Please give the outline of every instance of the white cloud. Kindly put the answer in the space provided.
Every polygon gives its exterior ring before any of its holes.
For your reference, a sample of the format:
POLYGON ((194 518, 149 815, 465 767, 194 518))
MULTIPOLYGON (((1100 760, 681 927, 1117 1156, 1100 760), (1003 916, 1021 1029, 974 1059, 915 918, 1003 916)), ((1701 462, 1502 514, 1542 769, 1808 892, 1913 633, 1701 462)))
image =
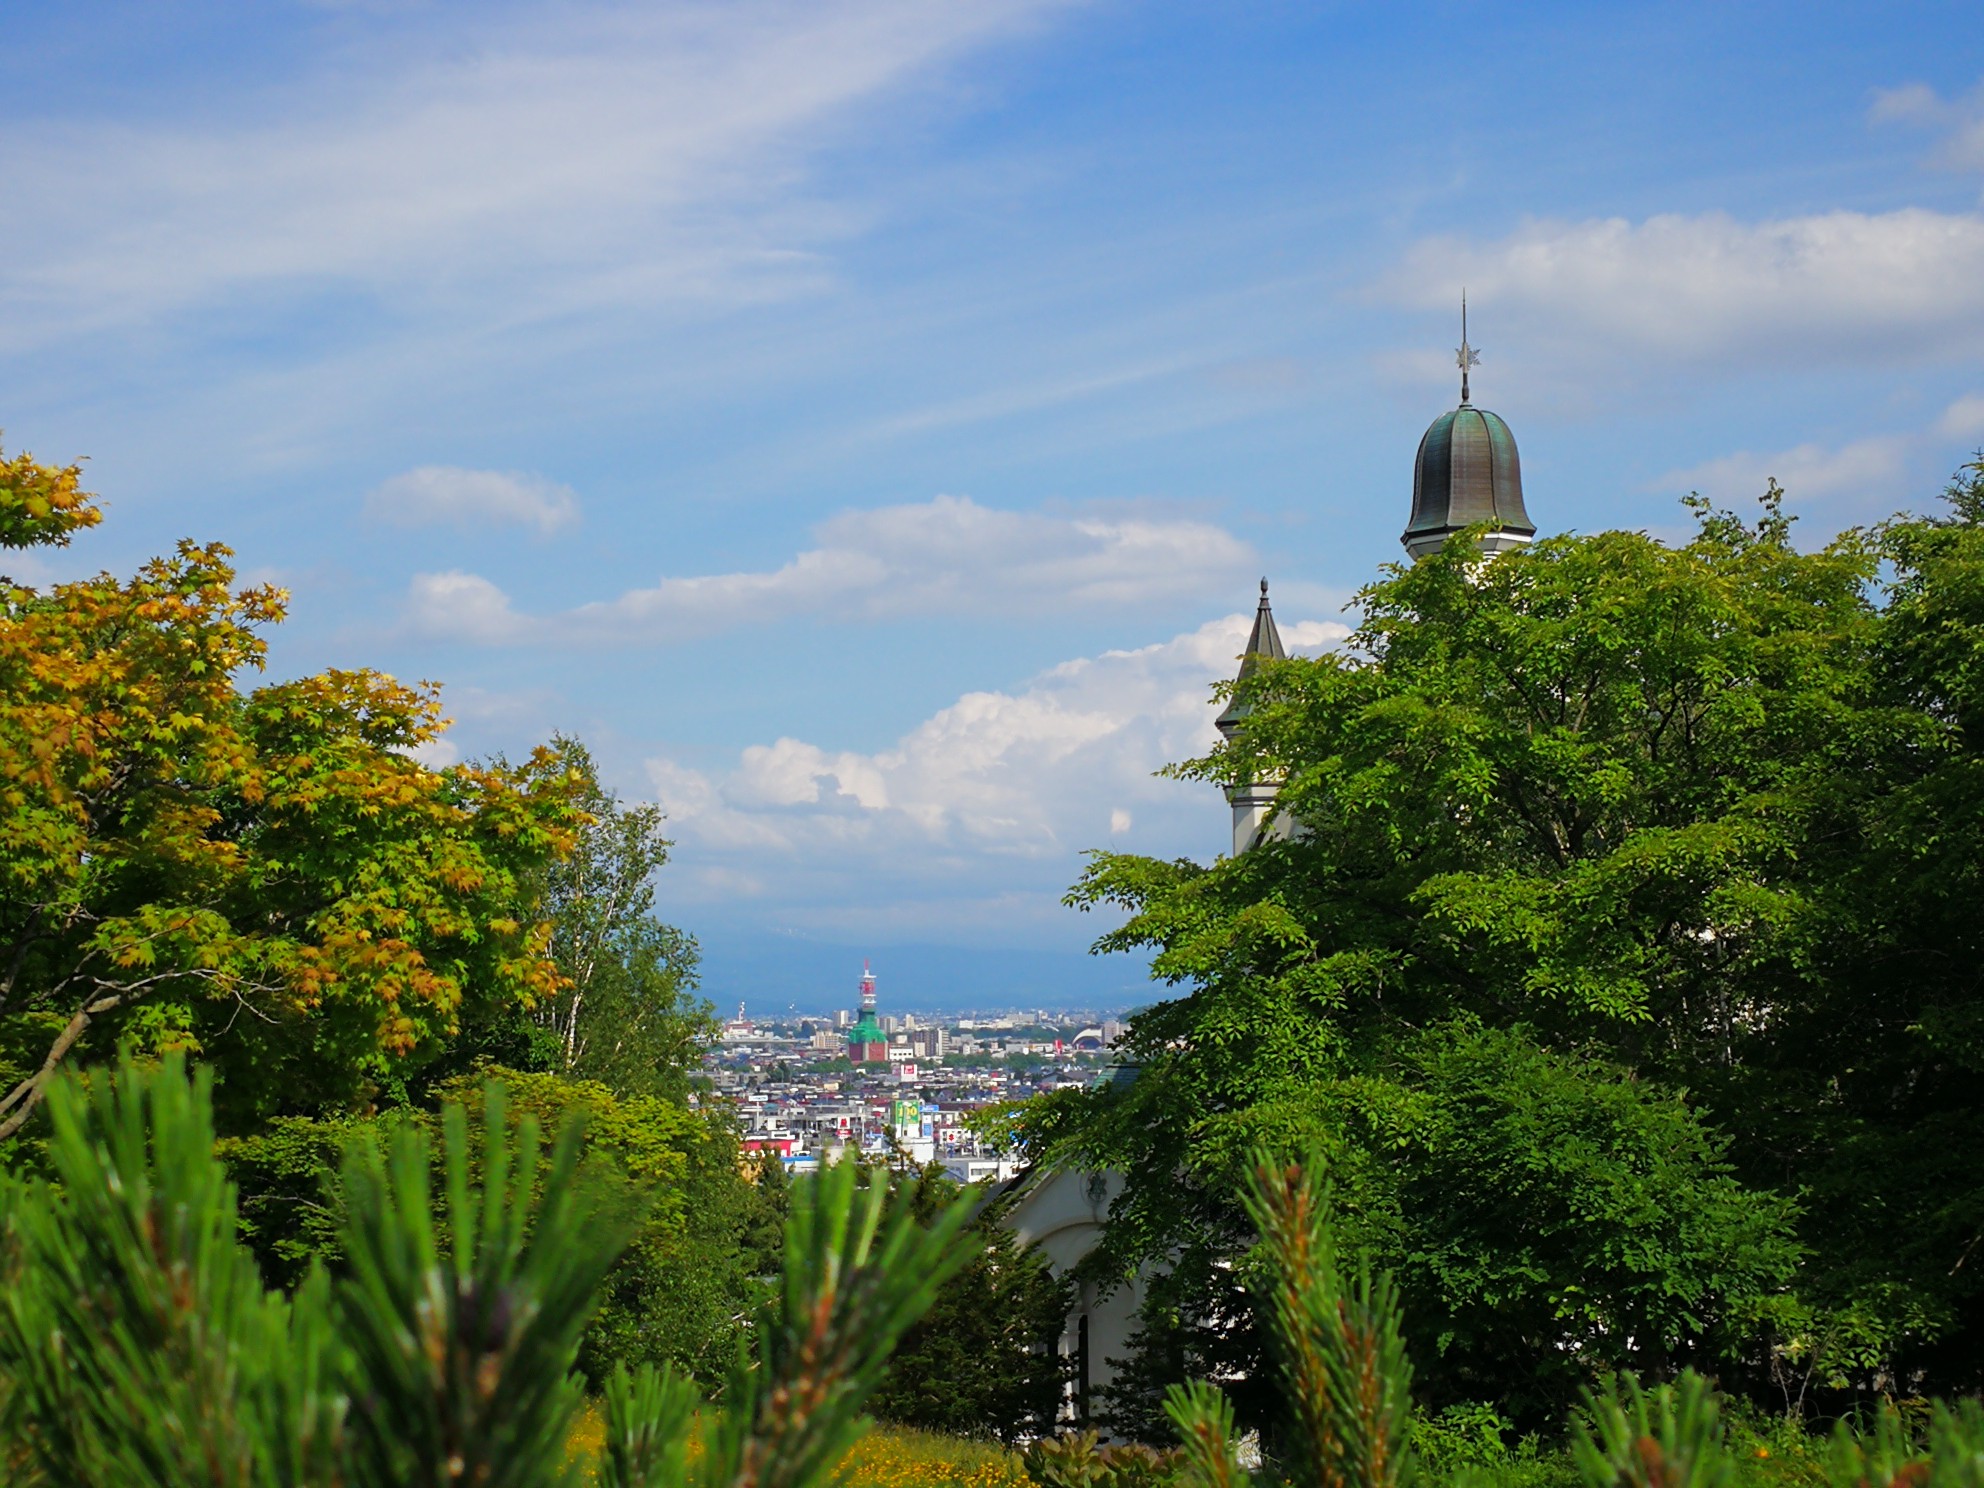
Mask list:
POLYGON ((411 584, 407 606, 408 624, 419 634, 436 639, 498 645, 530 638, 533 623, 513 610, 506 594, 495 584, 477 575, 456 571, 417 575, 411 584))
POLYGON ((73 549, 50 547, 41 549, 14 549, 0 550, 0 577, 18 585, 41 588, 82 578, 93 571, 89 565, 76 560, 73 549))
POLYGON ((531 473, 465 469, 447 466, 421 466, 390 478, 368 495, 364 506, 369 517, 403 526, 447 524, 470 528, 509 523, 534 526, 545 535, 578 519, 577 495, 568 487, 531 473))
MULTIPOLYGON (((1141 847, 1210 853, 1223 843, 1224 808, 1215 792, 1152 778, 1163 764, 1205 751, 1216 739, 1210 688, 1233 670, 1253 616, 1233 614, 1160 644, 1063 663, 1016 690, 969 692, 877 753, 830 749, 792 738, 746 748, 725 771, 698 771, 664 757, 647 761, 650 782, 687 859, 712 859, 785 884, 822 872, 849 880, 898 876, 912 895, 967 881, 994 859, 1015 857, 1047 864, 1056 883, 1073 875, 1077 851, 1115 837, 1141 847)), ((1284 627, 1284 639, 1294 651, 1314 653, 1348 633, 1341 623, 1305 621, 1284 627)))
POLYGON ((1654 490, 1690 489, 1723 501, 1746 501, 1764 492, 1767 480, 1775 478, 1797 504, 1840 496, 1887 491, 1899 492, 1906 471, 1911 442, 1904 436, 1875 436, 1833 448, 1810 442, 1768 455, 1743 450, 1663 475, 1652 483, 1654 490))
POLYGON ((12 238, 0 293, 9 340, 21 344, 279 292, 353 295, 390 315, 443 306, 496 326, 586 307, 628 308, 687 297, 753 299, 822 280, 808 247, 848 230, 846 213, 803 199, 802 166, 859 107, 1035 20, 1055 0, 1001 0, 935 7, 918 0, 768 0, 724 5, 676 1, 644 6, 559 6, 525 17, 483 18, 469 37, 434 28, 383 32, 374 43, 325 52, 313 71, 228 98, 203 100, 194 122, 26 122, 0 142, 0 191, 34 230, 12 238))
POLYGON ((1984 170, 1984 82, 1960 98, 1945 99, 1930 86, 1918 82, 1876 92, 1869 116, 1874 123, 1902 122, 1937 131, 1943 135, 1931 160, 1943 168, 1962 171, 1984 170))
POLYGON ((939 496, 929 502, 842 513, 816 528, 816 544, 776 569, 662 579, 657 584, 547 618, 520 616, 500 588, 481 576, 457 572, 416 576, 408 599, 408 623, 419 633, 500 644, 526 640, 554 643, 667 642, 685 637, 803 615, 868 620, 911 614, 1025 614, 1090 607, 1121 608, 1215 593, 1250 576, 1257 564, 1251 547, 1217 525, 1185 518, 1002 511, 982 506, 967 497, 939 496))
POLYGON ((460 749, 451 741, 444 736, 431 739, 404 752, 431 770, 442 770, 459 763, 461 759, 460 749))
MULTIPOLYGON (((1227 807, 1216 789, 1154 777, 1163 764, 1201 753, 1215 741, 1211 684, 1232 673, 1253 616, 1233 614, 1163 643, 1066 662, 1013 690, 968 693, 877 752, 837 749, 789 738, 744 749, 724 767, 697 769, 665 756, 646 761, 649 787, 667 811, 676 845, 669 892, 684 915, 703 920, 745 895, 777 907, 778 925, 793 933, 1014 947, 1038 940, 1060 941, 1070 927, 1060 896, 1081 871, 1081 851, 1105 845, 1162 856, 1209 858, 1228 844, 1227 807)), ((1341 623, 1309 621, 1283 626, 1283 639, 1299 652, 1320 651, 1346 634, 1341 623)))
POLYGON ((1984 216, 1909 208, 1880 214, 1840 211, 1747 224, 1723 213, 1567 221, 1533 220, 1498 241, 1440 238, 1418 243, 1383 287, 1394 298, 1429 309, 1449 309, 1465 284, 1471 300, 1501 327, 1505 342, 1524 342, 1530 366, 1585 374, 1594 362, 1610 366, 1616 379, 1633 376, 1633 361, 1715 368, 1802 365, 1814 360, 1907 361, 1972 355, 1984 328, 1984 216))

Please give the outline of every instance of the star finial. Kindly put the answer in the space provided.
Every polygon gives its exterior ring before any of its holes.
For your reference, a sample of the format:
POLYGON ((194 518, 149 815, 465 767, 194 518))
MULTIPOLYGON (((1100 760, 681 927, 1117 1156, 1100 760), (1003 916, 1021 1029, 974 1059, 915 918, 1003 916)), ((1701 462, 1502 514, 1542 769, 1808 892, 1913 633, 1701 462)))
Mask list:
POLYGON ((1462 342, 1456 350, 1457 363, 1462 375, 1461 402, 1464 406, 1470 402, 1469 369, 1479 363, 1478 355, 1468 342, 1467 329, 1467 311, 1465 290, 1463 288, 1462 303, 1462 342))

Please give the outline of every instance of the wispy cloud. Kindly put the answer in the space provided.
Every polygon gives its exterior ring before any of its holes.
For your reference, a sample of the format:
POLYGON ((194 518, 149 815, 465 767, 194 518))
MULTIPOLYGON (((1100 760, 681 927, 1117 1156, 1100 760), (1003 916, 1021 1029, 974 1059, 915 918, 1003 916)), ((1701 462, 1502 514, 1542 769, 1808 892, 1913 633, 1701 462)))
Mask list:
POLYGON ((0 282, 8 340, 21 344, 93 327, 122 327, 248 295, 357 296, 387 318, 436 307, 500 322, 607 304, 623 309, 674 297, 753 297, 820 280, 809 249, 848 228, 846 213, 805 194, 802 167, 854 110, 1058 6, 1055 0, 995 0, 967 6, 932 6, 912 0, 770 0, 724 5, 678 2, 638 7, 559 7, 550 15, 485 24, 468 47, 451 37, 355 68, 327 64, 273 94, 245 89, 224 124, 30 123, 13 127, 0 148, 0 184, 16 221, 0 282))
POLYGON ((478 643, 657 643, 799 616, 867 620, 906 615, 1027 615, 1041 612, 1168 605, 1243 583, 1257 566, 1252 547, 1215 524, 1181 518, 1050 514, 989 509, 966 497, 940 496, 929 502, 842 513, 816 528, 816 543, 776 569, 674 577, 554 616, 532 617, 518 613, 500 587, 479 575, 457 572, 417 575, 408 594, 407 623, 418 634, 478 643))
POLYGON ((1772 453, 1736 452, 1664 474, 1651 484, 1655 490, 1697 490, 1724 501, 1746 500, 1761 493, 1772 478, 1799 504, 1849 496, 1899 502, 1914 442, 1906 435, 1873 436, 1834 447, 1810 442, 1772 453))
POLYGON ((1937 432, 1945 438, 1963 441, 1973 441, 1984 439, 1984 393, 1972 393, 1956 400, 1946 409, 1936 425, 1937 432))
POLYGON ((1961 171, 1984 171, 1984 81, 1960 97, 1946 99, 1926 84, 1918 82, 1877 91, 1868 114, 1872 123, 1905 123, 1929 130, 1940 136, 1931 161, 1942 168, 1961 171))
POLYGON ((1699 491, 1721 502, 1742 502, 1756 497, 1773 478, 1788 493, 1793 508, 1846 522, 1869 520, 1909 506, 1922 488, 1920 476, 1935 474, 1934 463, 1962 456, 1950 446, 1984 438, 1984 394, 1970 394, 1956 400, 1925 428, 1875 435, 1835 445, 1808 442, 1770 453, 1738 451, 1661 475, 1647 487, 1657 491, 1699 491))
POLYGON ((1193 357, 1176 357, 1089 376, 998 390, 908 412, 876 423, 868 433, 884 438, 988 421, 1081 401, 1178 374, 1193 368, 1199 359, 1193 357))
POLYGON ((423 466, 389 478, 367 496, 364 509, 370 518, 402 526, 448 524, 468 528, 507 524, 533 526, 546 535, 578 520, 578 498, 571 488, 528 472, 477 470, 445 466, 423 466))

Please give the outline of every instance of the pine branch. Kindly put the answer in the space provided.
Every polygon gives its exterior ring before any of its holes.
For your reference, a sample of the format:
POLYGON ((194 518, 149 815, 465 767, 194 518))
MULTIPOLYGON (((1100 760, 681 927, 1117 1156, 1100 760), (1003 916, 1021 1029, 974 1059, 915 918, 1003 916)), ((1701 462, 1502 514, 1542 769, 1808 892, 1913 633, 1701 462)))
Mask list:
POLYGON ((1301 1488, 1398 1488, 1416 1476, 1409 1443, 1412 1371, 1403 1345, 1395 1293, 1389 1276, 1374 1276, 1364 1261, 1347 1277, 1339 1264, 1327 1192, 1306 1167, 1280 1164, 1259 1153, 1243 1198, 1258 1229, 1268 1265, 1254 1287, 1280 1373, 1296 1449, 1291 1480, 1301 1488))
POLYGON ((357 1484, 385 1488, 427 1483, 437 1488, 540 1488, 569 1478, 564 1441, 580 1399, 572 1364, 602 1281, 633 1233, 627 1218, 610 1216, 592 1189, 578 1181, 579 1133, 575 1124, 564 1127, 541 1174, 536 1123, 526 1119, 511 1133, 501 1085, 485 1088, 480 1184, 472 1181, 468 1123, 459 1104, 445 1108, 442 1150, 449 1244, 444 1249, 431 1216, 429 1145, 417 1131, 399 1130, 385 1159, 371 1148, 356 1147, 346 1160, 344 1249, 352 1273, 335 1294, 335 1309, 365 1387, 352 1416, 357 1484))
POLYGON ((1573 1420, 1573 1454, 1588 1488, 1728 1488, 1735 1476, 1735 1465, 1726 1450, 1718 1400, 1710 1382, 1690 1369, 1671 1384, 1645 1390, 1630 1372, 1609 1378, 1600 1390, 1587 1392, 1583 1411, 1573 1420))

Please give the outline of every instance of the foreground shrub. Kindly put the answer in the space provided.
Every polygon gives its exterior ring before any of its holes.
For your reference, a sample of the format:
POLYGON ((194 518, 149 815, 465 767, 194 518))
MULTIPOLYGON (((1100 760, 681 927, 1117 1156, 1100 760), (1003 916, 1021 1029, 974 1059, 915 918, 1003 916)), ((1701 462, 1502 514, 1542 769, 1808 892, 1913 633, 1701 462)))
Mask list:
MULTIPOLYGON (((172 1061, 153 1071, 124 1062, 109 1079, 56 1081, 50 1093, 52 1181, 0 1181, 0 1459, 53 1488, 263 1488, 402 1488, 415 1484, 532 1488, 575 1482, 582 1466, 567 1449, 582 1401, 576 1355, 600 1288, 636 1223, 579 1176, 579 1128, 567 1122, 546 1159, 533 1121, 509 1124, 501 1086, 487 1089, 479 1143, 460 1105, 443 1113, 443 1204, 432 1203, 429 1138, 412 1127, 346 1158, 339 1248, 350 1270, 334 1282, 315 1267, 292 1295, 268 1290, 238 1232, 235 1195, 214 1155, 211 1078, 172 1061)), ((896 1341, 968 1256, 961 1203, 922 1223, 850 1167, 829 1172, 796 1195, 779 1293, 760 1310, 736 1356, 720 1412, 705 1412, 698 1453, 687 1451, 699 1398, 668 1369, 618 1375, 608 1392, 602 1479, 613 1488, 801 1487, 825 1482, 867 1425, 861 1414, 896 1341)))

